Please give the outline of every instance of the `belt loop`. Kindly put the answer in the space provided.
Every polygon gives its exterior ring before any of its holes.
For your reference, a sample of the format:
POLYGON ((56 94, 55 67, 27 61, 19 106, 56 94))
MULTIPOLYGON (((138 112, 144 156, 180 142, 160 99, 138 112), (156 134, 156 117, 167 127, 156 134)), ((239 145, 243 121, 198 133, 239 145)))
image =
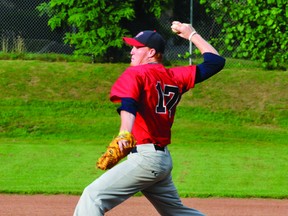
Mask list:
POLYGON ((156 151, 159 150, 160 151, 164 151, 165 153, 165 147, 161 147, 156 144, 154 144, 154 147, 156 151))
POLYGON ((133 149, 132 147, 131 153, 137 153, 137 149, 136 145, 133 149))

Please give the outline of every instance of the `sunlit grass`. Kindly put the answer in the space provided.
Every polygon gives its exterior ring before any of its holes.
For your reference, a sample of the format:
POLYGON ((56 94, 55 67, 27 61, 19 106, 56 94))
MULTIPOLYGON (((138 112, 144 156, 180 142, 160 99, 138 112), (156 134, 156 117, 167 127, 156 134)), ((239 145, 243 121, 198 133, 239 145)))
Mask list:
MULTIPOLYGON (((104 172, 95 169, 95 162, 118 131, 119 127, 119 117, 116 111, 117 106, 109 101, 109 95, 112 84, 128 65, 124 64, 93 64, 81 62, 49 62, 33 60, 24 61, 16 60, 1 60, 0 68, 0 193, 55 193, 80 194, 85 186, 104 172)), ((210 196, 259 197, 288 198, 288 167, 287 162, 288 148, 287 144, 288 136, 288 99, 287 88, 288 72, 278 71, 265 71, 256 67, 245 67, 244 60, 241 65, 229 66, 211 79, 196 85, 194 89, 183 96, 178 108, 172 132, 172 143, 169 147, 174 161, 173 177, 181 196, 191 196, 206 197, 210 196)))

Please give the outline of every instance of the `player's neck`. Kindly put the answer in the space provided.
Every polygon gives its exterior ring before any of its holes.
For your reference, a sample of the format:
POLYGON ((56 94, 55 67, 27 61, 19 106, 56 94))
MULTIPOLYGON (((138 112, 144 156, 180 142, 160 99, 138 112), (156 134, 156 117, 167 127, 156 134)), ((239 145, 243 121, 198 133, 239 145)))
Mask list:
POLYGON ((157 62, 157 58, 156 60, 153 56, 152 58, 150 58, 147 60, 147 64, 158 64, 159 62, 158 60, 157 62))

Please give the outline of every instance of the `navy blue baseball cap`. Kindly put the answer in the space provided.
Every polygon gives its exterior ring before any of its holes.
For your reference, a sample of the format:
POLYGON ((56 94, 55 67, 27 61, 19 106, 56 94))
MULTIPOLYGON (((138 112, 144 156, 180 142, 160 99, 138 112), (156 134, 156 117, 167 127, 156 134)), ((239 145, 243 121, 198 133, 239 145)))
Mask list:
POLYGON ((138 33, 134 38, 124 37, 123 38, 124 42, 129 45, 139 47, 147 47, 155 49, 157 53, 160 52, 160 53, 164 53, 165 47, 165 41, 161 35, 157 32, 155 31, 148 30, 138 33))

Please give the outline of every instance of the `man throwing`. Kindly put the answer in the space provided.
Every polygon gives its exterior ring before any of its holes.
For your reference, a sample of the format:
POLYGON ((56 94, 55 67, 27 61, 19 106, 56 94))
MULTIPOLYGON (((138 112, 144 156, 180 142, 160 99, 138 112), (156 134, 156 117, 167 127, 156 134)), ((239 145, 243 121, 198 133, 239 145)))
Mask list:
MULTIPOLYGON (((165 68, 162 62, 163 55, 165 48, 165 41, 161 35, 154 31, 142 31, 133 38, 123 37, 124 42, 132 47, 131 52, 131 66, 126 69, 116 81, 112 87, 110 94, 110 101, 121 104, 118 110, 121 122, 118 135, 133 134, 137 142, 136 147, 132 149, 127 159, 111 168, 85 188, 74 212, 74 216, 101 216, 139 191, 151 202, 160 215, 167 216, 179 216, 204 215, 197 210, 184 206, 180 199, 171 177, 172 161, 168 148, 171 141, 171 128, 173 124, 176 108, 183 94, 201 82, 221 71, 225 64, 225 59, 219 55, 215 48, 202 38, 190 24, 174 21, 171 26, 172 31, 181 37, 191 41, 202 53, 204 60, 202 64, 172 68, 165 68)), ((121 150, 129 144, 129 140, 122 140, 117 142, 121 150)))

